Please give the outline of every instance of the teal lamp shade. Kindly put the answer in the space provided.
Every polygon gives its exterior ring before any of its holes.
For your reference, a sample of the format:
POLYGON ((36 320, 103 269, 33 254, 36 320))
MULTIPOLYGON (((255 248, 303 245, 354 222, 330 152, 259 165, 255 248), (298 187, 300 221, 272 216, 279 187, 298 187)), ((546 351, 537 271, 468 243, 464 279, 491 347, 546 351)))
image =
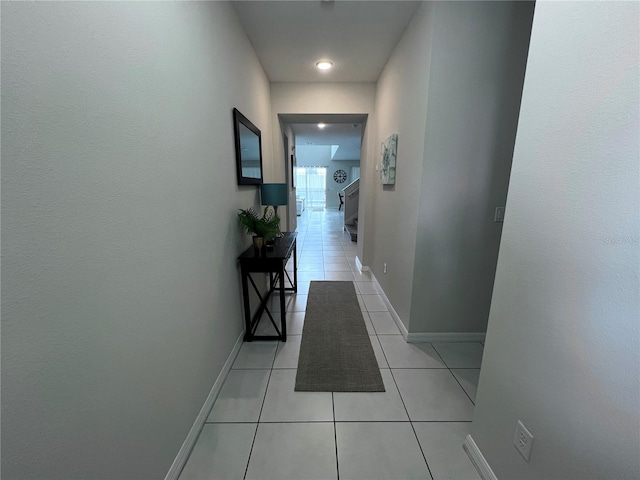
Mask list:
POLYGON ((263 183, 261 186, 261 201, 262 205, 267 205, 276 207, 282 205, 288 205, 288 183, 263 183))
MULTIPOLYGON (((275 214, 277 215, 277 209, 279 205, 288 205, 288 183, 261 183, 261 205, 273 206, 275 214)), ((283 236, 280 233, 278 237, 283 236)))

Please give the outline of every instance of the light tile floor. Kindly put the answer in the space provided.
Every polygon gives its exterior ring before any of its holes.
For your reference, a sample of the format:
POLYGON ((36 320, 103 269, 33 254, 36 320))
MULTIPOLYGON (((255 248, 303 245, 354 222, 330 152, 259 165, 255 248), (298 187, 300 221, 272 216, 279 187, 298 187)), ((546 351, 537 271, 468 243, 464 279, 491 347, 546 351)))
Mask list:
MULTIPOLYGON (((181 480, 251 479, 268 480, 339 479, 398 479, 480 479, 462 447, 471 423, 483 349, 482 343, 438 343, 406 344, 370 276, 357 270, 355 263, 356 245, 342 232, 342 212, 306 210, 298 220, 298 270, 299 292, 287 298, 288 342, 255 342, 243 344, 194 448, 180 476, 181 480), (381 393, 293 392, 309 283, 314 280, 351 280, 355 282, 358 298, 386 389, 381 393)), ((269 323, 262 321, 258 332, 271 334, 269 323)))

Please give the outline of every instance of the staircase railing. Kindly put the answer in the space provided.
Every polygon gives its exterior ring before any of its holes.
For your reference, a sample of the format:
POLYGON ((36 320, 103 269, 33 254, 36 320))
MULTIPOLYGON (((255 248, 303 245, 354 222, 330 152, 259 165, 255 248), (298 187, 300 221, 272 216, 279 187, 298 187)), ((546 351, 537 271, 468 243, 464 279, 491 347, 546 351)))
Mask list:
POLYGON ((344 224, 352 224, 354 220, 358 217, 359 189, 360 178, 358 178, 352 182, 343 189, 344 197, 344 224))

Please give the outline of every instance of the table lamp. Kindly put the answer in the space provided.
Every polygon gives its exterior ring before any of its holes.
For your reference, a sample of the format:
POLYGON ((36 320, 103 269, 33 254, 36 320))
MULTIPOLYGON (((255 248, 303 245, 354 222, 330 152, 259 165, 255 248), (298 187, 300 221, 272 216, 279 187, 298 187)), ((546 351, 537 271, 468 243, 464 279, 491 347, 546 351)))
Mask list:
POLYGON ((264 205, 272 206, 276 215, 278 206, 288 204, 288 183, 261 183, 261 204, 264 205))

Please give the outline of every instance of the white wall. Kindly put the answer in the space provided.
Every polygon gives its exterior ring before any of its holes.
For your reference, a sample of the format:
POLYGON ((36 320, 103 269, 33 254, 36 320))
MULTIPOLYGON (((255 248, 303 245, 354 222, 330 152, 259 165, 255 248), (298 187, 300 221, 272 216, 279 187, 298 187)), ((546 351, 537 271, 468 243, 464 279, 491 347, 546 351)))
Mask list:
POLYGON ((531 2, 436 2, 422 4, 388 62, 377 84, 375 158, 379 159, 381 142, 392 133, 398 133, 397 179, 395 186, 381 186, 377 172, 366 172, 373 180, 373 208, 375 214, 370 231, 365 231, 365 238, 372 247, 370 266, 409 333, 483 332, 486 327, 500 236, 500 224, 493 223, 493 211, 505 201, 533 7, 531 2))
POLYGON ((364 190, 365 202, 371 201, 375 212, 372 223, 365 226, 364 235, 365 241, 372 247, 371 256, 365 258, 402 321, 408 326, 411 300, 411 287, 413 278, 418 212, 423 164, 424 136, 427 114, 427 90, 430 72, 432 31, 431 20, 433 4, 425 2, 416 12, 404 35, 395 49, 378 81, 376 95, 376 132, 373 142, 374 148, 373 163, 380 164, 380 143, 392 133, 398 133, 396 186, 381 186, 379 172, 371 168, 364 170, 361 175, 372 187, 368 190, 364 190), (383 262, 388 264, 387 274, 383 274, 383 262))
POLYGON ((639 6, 638 2, 537 2, 505 219, 472 432, 472 436, 499 479, 541 479, 640 479, 640 429, 639 234, 640 230, 639 159, 639 6), (521 419, 535 437, 530 460, 527 464, 512 445, 517 419, 521 419))
POLYGON ((433 8, 433 45, 428 90, 426 130, 424 137, 424 168, 419 186, 419 210, 409 332, 485 332, 488 318, 502 225, 494 222, 495 208, 505 205, 533 12, 533 2, 437 2, 433 8))
POLYGON ((256 201, 256 187, 236 187, 231 108, 237 107, 263 131, 264 153, 269 168, 271 161, 271 120, 268 81, 230 5, 222 3, 20 2, 2 4, 2 478, 164 478, 242 328, 241 294, 235 259, 250 239, 237 226, 236 211, 256 201))

